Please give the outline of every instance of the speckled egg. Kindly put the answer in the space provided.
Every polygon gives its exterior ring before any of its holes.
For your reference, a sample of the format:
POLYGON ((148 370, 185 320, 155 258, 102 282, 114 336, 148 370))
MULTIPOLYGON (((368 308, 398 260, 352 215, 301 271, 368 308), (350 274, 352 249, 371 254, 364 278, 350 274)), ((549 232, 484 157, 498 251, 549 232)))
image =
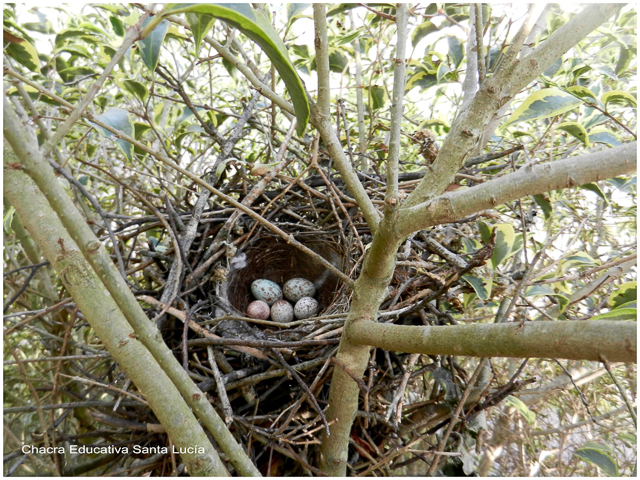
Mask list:
POLYGON ((294 318, 294 308, 288 301, 284 300, 277 300, 271 307, 271 319, 275 322, 282 322, 280 323, 291 322, 294 318))
POLYGON ((291 301, 296 302, 305 297, 311 297, 315 296, 316 290, 315 285, 309 280, 302 278, 294 278, 289 280, 284 284, 283 289, 284 297, 291 301))
POLYGON ((255 300, 248 305, 246 312, 249 317, 257 319, 267 320, 270 315, 270 309, 269 305, 265 302, 261 300, 255 300))
POLYGON ((301 319, 305 319, 313 316, 317 314, 319 307, 318 302, 314 298, 310 297, 302 297, 296 304, 294 308, 294 313, 296 318, 301 319))
POLYGON ((265 302, 270 306, 278 300, 282 299, 282 290, 276 283, 265 279, 259 279, 252 282, 251 287, 251 291, 253 295, 257 300, 261 300, 265 302))

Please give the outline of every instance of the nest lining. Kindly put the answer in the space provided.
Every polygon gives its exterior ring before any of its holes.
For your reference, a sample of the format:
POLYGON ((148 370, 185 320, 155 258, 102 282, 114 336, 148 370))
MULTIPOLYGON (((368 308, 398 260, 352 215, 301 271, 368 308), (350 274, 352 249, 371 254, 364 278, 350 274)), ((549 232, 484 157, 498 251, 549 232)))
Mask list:
MULTIPOLYGON (((324 313, 331 309, 338 295, 342 283, 338 277, 323 266, 319 261, 278 237, 265 235, 255 241, 242 252, 245 256, 243 262, 235 262, 236 268, 231 268, 221 289, 221 296, 237 315, 246 316, 246 308, 253 299, 250 290, 251 283, 257 279, 265 279, 273 281, 281 286, 290 279, 300 277, 308 279, 315 284, 317 292, 315 297, 319 304, 319 314, 324 313)), ((329 262, 342 271, 345 261, 344 254, 341 247, 331 239, 299 236, 298 241, 329 262)))

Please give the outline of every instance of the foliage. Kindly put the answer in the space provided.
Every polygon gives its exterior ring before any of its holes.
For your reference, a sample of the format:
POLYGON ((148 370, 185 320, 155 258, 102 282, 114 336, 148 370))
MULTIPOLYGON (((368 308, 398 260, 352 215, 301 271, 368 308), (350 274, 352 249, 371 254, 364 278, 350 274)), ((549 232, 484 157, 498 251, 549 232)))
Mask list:
MULTIPOLYGON (((129 28, 158 25, 124 54, 88 108, 92 117, 79 120, 65 138, 61 156, 70 172, 109 216, 105 217, 76 185, 65 184, 101 241, 109 237, 108 221, 117 233, 109 245, 145 266, 126 275, 130 285, 141 291, 161 289, 160 272, 149 268, 175 244, 165 227, 153 222, 158 210, 175 219, 194 210, 200 192, 195 182, 148 154, 157 150, 197 178, 216 178, 215 186, 239 202, 258 180, 258 172, 277 164, 276 155, 294 118, 297 122, 296 136, 286 148, 287 166, 273 181, 279 187, 310 179, 318 167, 337 183, 343 180, 331 166, 321 142, 319 165, 312 165, 315 129, 308 124, 316 95, 318 70, 310 5, 169 4, 153 13, 137 4, 83 6, 77 11, 4 4, 5 66, 19 73, 25 81, 5 75, 5 94, 18 103, 25 102, 16 84, 23 86, 38 112, 38 143, 45 144, 42 124, 55 132, 69 111, 51 93, 75 106, 113 58, 129 28), (282 98, 278 101, 257 94, 252 75, 282 98), (232 136, 237 125, 243 126, 233 149, 225 157, 221 140, 232 136), (245 111, 252 113, 246 124, 240 123, 245 111), (116 133, 97 125, 96 120, 114 129, 116 133), (169 202, 179 210, 170 215, 169 202)), ((509 320, 635 320, 637 309, 635 273, 628 269, 582 297, 573 296, 636 251, 636 179, 627 176, 522 198, 450 224, 436 226, 409 239, 411 251, 420 253, 404 259, 383 307, 390 310, 421 289, 405 279, 424 277, 441 286, 452 270, 444 258, 425 246, 421 234, 437 243, 465 263, 485 246, 495 242, 489 262, 470 271, 416 321, 430 323, 492 322, 504 300, 518 295, 509 320)), ((479 154, 521 148, 509 154, 461 169, 451 191, 473 187, 529 165, 582 155, 591 149, 605 149, 633 141, 636 131, 637 77, 636 11, 629 5, 579 43, 516 96, 505 117, 479 154)), ((349 153, 355 169, 382 184, 390 138, 397 7, 392 4, 327 6, 333 125, 343 150, 349 153), (362 93, 364 124, 359 121, 357 91, 362 93), (356 68, 362 73, 362 85, 356 85, 356 68)), ((509 424, 520 451, 508 451, 493 465, 492 475, 520 475, 537 468, 547 475, 591 475, 598 469, 606 475, 631 474, 633 451, 623 442, 632 429, 622 410, 618 429, 605 422, 572 432, 529 435, 607 413, 623 405, 613 386, 603 377, 576 390, 570 387, 548 401, 528 405, 513 395, 503 403, 522 416, 509 424), (558 434, 567 440, 558 450, 558 434)), ((470 9, 468 4, 427 4, 410 14, 400 161, 401 194, 406 198, 428 162, 416 133, 427 129, 440 145, 449 132, 465 94, 462 87, 469 64, 470 9)), ((68 307, 9 335, 3 359, 53 357, 67 349, 103 355, 88 326, 68 307), (34 334, 64 339, 63 345, 32 341, 34 334)), ((20 293, 10 312, 40 311, 64 298, 60 280, 44 269, 28 281, 29 269, 17 270, 38 263, 23 244, 11 206, 4 205, 6 300, 20 293)), ((498 71, 513 37, 510 20, 525 12, 516 5, 482 5, 486 49, 481 53, 488 78, 498 71)), ((20 407, 33 395, 27 378, 46 390, 63 378, 47 370, 52 364, 5 365, 5 406, 20 407)), ((355 224, 349 236, 361 256, 373 238, 358 211, 343 212, 332 203, 321 215, 355 224)), ((443 387, 424 371, 410 380, 406 395, 408 404, 442 397, 443 387)), ((552 4, 546 12, 537 43, 547 39, 577 13, 573 8, 552 4)), ((13 416, 8 428, 20 439, 42 430, 36 411, 13 416)), ((464 454, 465 473, 480 463, 467 445, 485 437, 464 425, 459 444, 446 447, 464 454)), ((522 379, 537 376, 544 384, 563 373, 553 361, 529 362, 520 373, 522 379)), ((448 357, 446 368, 452 383, 467 381, 476 364, 470 358, 448 357)), ((256 210, 273 221, 317 222, 318 211, 283 212, 256 210)), ((517 370, 514 360, 492 359, 493 384, 506 385, 517 370)), ((228 248, 219 265, 228 268, 233 257, 232 242, 257 226, 248 220, 223 239, 228 248)), ((79 432, 93 421, 78 409, 65 428, 79 432)), ((635 367, 616 366, 613 371, 635 391, 635 367)), ((503 413, 487 409, 487 428, 492 431, 503 413)), ((110 383, 117 379, 104 365, 93 372, 110 383)), ((69 391, 55 399, 78 395, 83 389, 77 384, 64 384, 69 391)), ((376 206, 383 203, 384 189, 368 189, 376 206)), ((597 370, 597 365, 571 361, 567 368, 597 370)), ((211 213, 229 206, 213 199, 208 201, 211 213)), ((58 369, 77 376, 75 367, 58 365, 58 369)), ((347 190, 339 198, 354 207, 347 190)), ((9 317, 8 325, 15 326, 21 317, 9 317)), ((359 452, 371 448, 363 439, 359 452)), ((13 443, 4 453, 17 451, 13 443)))

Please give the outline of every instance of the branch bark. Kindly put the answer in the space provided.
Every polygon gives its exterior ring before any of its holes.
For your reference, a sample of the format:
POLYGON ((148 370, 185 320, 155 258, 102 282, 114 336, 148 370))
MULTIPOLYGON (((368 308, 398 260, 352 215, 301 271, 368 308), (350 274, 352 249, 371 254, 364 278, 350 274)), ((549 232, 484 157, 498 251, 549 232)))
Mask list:
POLYGON ((526 196, 557 189, 573 187, 604 179, 635 172, 637 161, 637 141, 622 146, 564 160, 533 166, 525 166, 516 172, 477 186, 446 193, 428 202, 401 210, 398 226, 400 232, 404 235, 436 225, 454 221, 468 215, 526 196))
POLYGON ((3 133, 25 170, 43 193, 69 233, 87 261, 96 272, 135 332, 137 337, 151 353, 179 390, 185 400, 203 422, 239 472, 245 475, 259 476, 258 471, 203 394, 195 385, 164 342, 159 331, 147 317, 111 260, 107 252, 88 226, 55 176, 51 167, 44 159, 36 144, 29 141, 29 137, 10 106, 5 95, 3 109, 3 133))
POLYGON ((397 6, 396 24, 397 28, 396 49, 394 72, 394 82, 392 98, 389 148, 387 162, 387 179, 386 202, 385 209, 396 212, 399 201, 398 196, 398 164, 400 152, 401 128, 403 108, 403 102, 405 86, 405 64, 407 35, 407 4, 402 3, 397 6))
POLYGON ((556 358, 599 361, 603 357, 616 362, 636 362, 637 340, 637 322, 617 321, 563 321, 551 322, 540 322, 485 324, 428 327, 362 322, 345 327, 345 334, 355 345, 368 345, 393 351, 434 355, 459 355, 481 357, 545 358, 556 358))
POLYGON ((514 61, 511 68, 505 68, 489 79, 482 86, 466 111, 461 111, 453 123, 436 159, 427 174, 405 202, 404 206, 410 207, 431 199, 443 192, 452 181, 467 157, 476 147, 481 140, 488 123, 496 111, 515 96, 518 92, 532 81, 572 47, 609 18, 621 6, 613 4, 591 4, 552 35, 536 50, 520 61, 514 61))
POLYGON ((333 159, 335 168, 339 171, 349 190, 358 204, 368 225, 374 234, 377 229, 380 221, 380 216, 360 181, 344 151, 342 146, 331 124, 331 119, 329 110, 330 104, 330 76, 327 29, 326 24, 326 5, 320 4, 314 4, 314 23, 316 30, 315 42, 316 54, 316 61, 318 76, 318 105, 310 104, 311 110, 310 122, 319 132, 326 148, 333 159))
POLYGON ((54 268, 85 317, 114 359, 123 368, 127 375, 144 396, 176 446, 186 448, 198 445, 205 449, 205 454, 188 454, 181 455, 192 475, 204 475, 228 476, 227 472, 207 437, 177 389, 157 362, 140 342, 136 341, 134 332, 95 272, 86 261, 43 195, 34 183, 22 170, 14 153, 5 146, 4 151, 4 191, 32 236, 54 268))

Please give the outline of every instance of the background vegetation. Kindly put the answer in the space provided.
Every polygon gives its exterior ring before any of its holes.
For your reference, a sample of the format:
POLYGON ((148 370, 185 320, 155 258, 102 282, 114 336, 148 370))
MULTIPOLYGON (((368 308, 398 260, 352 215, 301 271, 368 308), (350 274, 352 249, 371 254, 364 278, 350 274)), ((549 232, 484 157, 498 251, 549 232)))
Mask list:
POLYGON ((272 474, 447 474, 579 476, 633 474, 636 461, 636 366, 625 357, 606 359, 602 349, 631 350, 623 341, 636 317, 636 180, 634 173, 637 104, 636 13, 632 6, 602 7, 436 4, 397 7, 391 4, 185 6, 95 5, 38 8, 4 5, 4 262, 5 277, 4 474, 184 474, 272 474), (251 240, 267 233, 304 249, 306 235, 327 236, 341 246, 347 265, 325 313, 340 315, 315 322, 307 332, 326 342, 273 350, 271 340, 284 341, 279 332, 237 343, 213 342, 192 352, 197 368, 183 356, 181 317, 204 322, 225 316, 221 286, 251 240), (579 326, 572 356, 555 329, 524 346, 477 333, 467 343, 453 337, 442 352, 393 348, 380 344, 382 336, 357 322, 378 318, 379 324, 443 328, 508 323, 526 332, 530 321, 579 326), (202 456, 104 454, 88 456, 22 454, 21 445, 99 444, 188 445, 201 441, 209 445, 202 456), (594 25, 551 60, 542 50, 558 43, 555 33, 576 18, 594 25), (249 368, 254 382, 230 387, 236 378, 218 378, 228 365, 238 372, 249 368), (264 403, 277 388, 291 393, 277 408, 253 401, 247 384, 264 403), (193 384, 210 378, 226 386, 207 397, 193 384), (257 376, 278 368, 291 378, 287 383, 267 383, 257 376), (528 80, 527 54, 550 64, 528 80), (285 368, 296 363, 300 360, 322 360, 298 376, 285 368), (186 418, 184 431, 173 430, 175 419, 164 404, 186 418), (353 328, 335 360, 337 337, 353 328), (79 254, 69 267, 60 256, 69 250, 79 254), (559 357, 530 350, 536 341, 559 357), (340 421, 343 406, 356 423, 340 421), (569 171, 545 169, 564 161, 569 171), (500 105, 489 97, 500 87, 500 105), (265 359, 246 354, 255 347, 265 359), (152 329, 162 326, 165 340, 152 329))

